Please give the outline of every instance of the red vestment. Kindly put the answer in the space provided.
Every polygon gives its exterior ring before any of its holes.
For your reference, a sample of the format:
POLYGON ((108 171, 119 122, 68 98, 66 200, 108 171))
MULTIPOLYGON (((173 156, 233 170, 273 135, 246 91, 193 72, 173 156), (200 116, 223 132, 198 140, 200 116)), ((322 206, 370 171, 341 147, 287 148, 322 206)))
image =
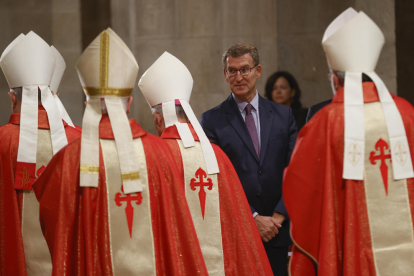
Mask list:
MULTIPOLYGON (((344 154, 344 89, 340 88, 336 93, 332 102, 317 113, 304 127, 299 134, 291 160, 285 174, 283 191, 285 203, 291 222, 291 234, 294 241, 294 248, 290 266, 290 275, 317 275, 334 275, 356 276, 361 275, 413 275, 410 267, 400 274, 395 271, 405 265, 393 256, 400 254, 399 243, 394 243, 393 239, 399 239, 397 231, 393 232, 393 226, 397 229, 402 221, 395 223, 384 218, 397 217, 404 208, 396 205, 396 209, 376 207, 386 203, 387 199, 397 192, 394 188, 400 183, 404 183, 399 191, 405 193, 406 201, 406 223, 408 230, 404 232, 412 236, 413 231, 412 218, 414 211, 414 179, 394 181, 391 169, 388 177, 384 181, 383 169, 391 168, 391 164, 387 139, 388 135, 376 88, 373 82, 363 82, 365 122, 365 135, 366 143, 364 180, 346 180, 342 178, 344 154), (380 149, 389 155, 382 161, 372 159, 380 154, 380 149), (388 237, 381 239, 375 238, 382 235, 380 227, 385 230, 388 237), (387 250, 376 250, 375 247, 385 243, 387 250), (371 108, 377 108, 375 113, 367 113, 371 108), (374 147, 369 143, 370 139, 377 142, 374 147), (384 201, 378 202, 377 195, 381 196, 384 201), (383 226, 378 227, 377 221, 383 222, 383 226), (384 268, 394 272, 384 273, 384 268), (378 181, 370 181, 374 176, 378 181), (386 255, 386 260, 378 261, 386 255), (381 143, 386 145, 384 150, 381 143)), ((410 147, 411 156, 414 156, 414 108, 404 99, 392 96, 401 115, 410 147)), ((345 158, 360 157, 350 150, 345 158)), ((413 248, 413 244, 407 244, 406 248, 413 248)))
MULTIPOLYGON (((218 188, 219 192, 219 204, 224 265, 225 275, 244 275, 248 276, 259 275, 273 275, 270 265, 248 203, 243 189, 237 174, 232 164, 224 152, 217 145, 212 144, 216 156, 220 171, 217 175, 218 188)), ((171 126, 164 131, 161 137, 167 142, 172 151, 176 163, 182 176, 184 174, 182 156, 177 139, 180 139, 176 126, 171 126)), ((195 141, 199 141, 198 137, 191 125, 189 126, 195 141)), ((209 193, 206 188, 207 193, 206 197, 209 197, 209 193)), ((182 182, 182 186, 187 185, 182 182)))
MULTIPOLYGON (((100 153, 99 184, 98 188, 80 187, 79 181, 81 140, 75 141, 56 154, 33 187, 40 204, 40 218, 44 234, 51 252, 53 264, 53 275, 113 275, 117 265, 112 261, 117 253, 112 250, 115 244, 111 243, 112 238, 119 229, 111 226, 111 220, 118 219, 125 221, 125 212, 116 218, 109 215, 111 209, 108 194, 111 187, 107 185, 109 178, 114 176, 107 173, 105 165, 108 160, 104 160, 105 144, 115 141, 108 116, 104 115, 101 120, 99 136, 101 140, 100 153)), ((149 248, 141 248, 141 244, 136 244, 135 253, 138 257, 128 256, 131 264, 139 266, 140 255, 144 258, 152 249, 155 253, 155 269, 157 275, 207 275, 206 269, 184 194, 180 186, 181 180, 168 146, 159 138, 146 132, 137 124, 135 120, 131 119, 130 124, 134 142, 141 140, 145 153, 145 160, 147 169, 150 205, 152 236, 145 237, 154 244, 149 248)), ((131 238, 127 230, 122 232, 122 238, 127 239, 131 238)), ((137 227, 140 223, 139 219, 133 221, 133 228, 137 227)), ((135 211, 143 205, 132 205, 135 211)), ((118 228, 125 227, 126 223, 118 228)), ((115 155, 113 159, 119 159, 115 155)), ((148 190, 144 189, 143 194, 148 190)))
MULTIPOLYGON (((10 118, 9 123, 0 127, 0 221, 0 275, 27 275, 24 249, 22 233, 22 212, 23 194, 22 190, 15 190, 14 182, 19 138, 20 113, 13 113, 10 118)), ((39 107, 38 118, 38 130, 48 130, 50 129, 46 112, 43 107, 39 107)), ((65 129, 68 141, 73 141, 81 137, 81 132, 78 130, 69 126, 64 122, 65 129)), ((37 176, 41 173, 39 168, 37 176)))

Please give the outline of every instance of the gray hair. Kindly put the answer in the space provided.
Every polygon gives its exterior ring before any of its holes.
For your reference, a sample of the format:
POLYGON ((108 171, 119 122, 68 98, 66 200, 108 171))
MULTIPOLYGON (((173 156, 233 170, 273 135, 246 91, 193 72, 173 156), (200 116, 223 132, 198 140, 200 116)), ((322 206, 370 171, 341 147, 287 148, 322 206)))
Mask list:
POLYGON ((248 53, 251 55, 253 60, 254 66, 257 66, 259 63, 259 54, 257 48, 252 45, 245 43, 238 43, 229 48, 223 55, 222 60, 223 69, 227 69, 227 59, 229 56, 233 57, 237 57, 242 56, 248 53))
MULTIPOLYGON (((12 88, 11 87, 10 92, 14 94, 19 102, 23 101, 22 100, 22 87, 14 87, 16 88, 12 88)), ((38 100, 40 103, 41 99, 41 93, 39 89, 38 90, 38 100)))
POLYGON ((16 98, 20 101, 22 100, 22 87, 15 87, 17 88, 12 88, 11 87, 10 92, 14 94, 16 98))
MULTIPOLYGON (((339 81, 342 86, 344 84, 346 72, 340 71, 333 71, 333 73, 335 73, 338 78, 339 81)), ((362 82, 372 82, 372 79, 370 77, 363 73, 362 76, 362 82)))
MULTIPOLYGON (((175 105, 176 114, 178 119, 189 121, 187 115, 186 115, 184 110, 182 106, 180 105, 175 105)), ((159 115, 163 116, 162 105, 163 104, 159 104, 151 108, 151 110, 153 114, 156 113, 161 114, 159 115)))

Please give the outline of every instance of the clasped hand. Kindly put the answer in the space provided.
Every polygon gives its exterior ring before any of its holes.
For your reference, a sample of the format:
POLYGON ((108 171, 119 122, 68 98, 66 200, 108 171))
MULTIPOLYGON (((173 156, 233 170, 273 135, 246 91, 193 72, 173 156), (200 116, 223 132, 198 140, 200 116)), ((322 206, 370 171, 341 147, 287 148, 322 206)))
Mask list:
POLYGON ((280 227, 281 229, 284 218, 281 214, 274 213, 272 217, 266 216, 262 216, 258 215, 255 217, 255 221, 260 235, 262 240, 265 242, 269 241, 279 233, 279 229, 280 227))

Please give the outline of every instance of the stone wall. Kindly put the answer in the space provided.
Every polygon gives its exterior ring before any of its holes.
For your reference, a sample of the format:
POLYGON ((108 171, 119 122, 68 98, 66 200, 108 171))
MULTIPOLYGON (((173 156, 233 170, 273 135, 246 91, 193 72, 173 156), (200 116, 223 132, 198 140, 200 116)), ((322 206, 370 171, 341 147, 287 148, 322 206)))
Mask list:
MULTIPOLYGON (((99 5, 94 5, 92 0, 1 0, 0 5, 0 52, 19 34, 33 30, 58 49, 66 60, 67 68, 59 90, 63 102, 75 123, 81 125, 84 107, 84 97, 75 68, 76 61, 82 53, 82 49, 107 26, 111 26, 125 41, 134 53, 140 67, 138 79, 165 50, 178 57, 189 69, 194 79, 193 93, 190 102, 197 116, 226 99, 230 93, 229 87, 224 78, 221 63, 221 57, 224 51, 237 42, 246 42, 255 45, 259 51, 264 72, 258 83, 258 90, 263 95, 266 78, 278 69, 290 71, 297 78, 303 92, 302 103, 306 107, 332 97, 332 92, 327 78, 328 68, 321 44, 322 35, 329 23, 341 12, 351 6, 358 10, 364 10, 380 27, 386 36, 386 43, 376 70, 391 91, 396 92, 395 0, 345 0, 341 1, 319 0, 271 0, 263 1, 229 0, 194 1, 190 0, 99 0, 99 5)), ((155 134, 151 112, 137 85, 133 93, 134 99, 130 117, 134 117, 147 130, 155 134)), ((0 75, 0 125, 7 122, 11 113, 7 82, 2 73, 0 75)))
MULTIPOLYGON (((259 79, 258 90, 263 95, 264 81, 273 71, 277 70, 277 47, 276 0, 260 1, 232 0, 223 1, 219 0, 203 1, 179 0, 174 1, 156 0, 112 0, 112 10, 111 19, 113 28, 126 42, 133 52, 140 66, 139 77, 143 74, 148 67, 166 50, 177 57, 189 68, 194 80, 193 92, 190 102, 196 115, 200 117, 201 113, 217 105, 226 99, 230 93, 229 87, 224 78, 221 63, 221 56, 229 47, 238 42, 245 42, 253 44, 257 47, 262 58, 261 62, 264 71, 263 76, 259 79)), ((130 116, 134 117, 148 131, 155 132, 152 116, 148 105, 138 88, 133 91, 134 100, 130 116)))
POLYGON ((291 72, 297 79, 302 91, 302 104, 307 107, 322 101, 332 98, 332 90, 327 77, 329 70, 321 44, 323 33, 332 20, 348 7, 352 7, 358 11, 362 10, 375 21, 384 33, 386 41, 376 69, 377 73, 384 81, 390 91, 397 93, 396 80, 395 24, 394 0, 344 0, 340 1, 322 0, 278 0, 277 7, 277 16, 278 66, 279 70, 285 70, 291 72))
MULTIPOLYGON (((67 67, 60 86, 59 91, 62 101, 75 124, 81 124, 84 106, 83 101, 83 94, 75 68, 76 62, 81 53, 81 28, 79 0, 1 0, 0 5, 0 53, 4 50, 11 41, 21 33, 25 34, 32 30, 43 38, 47 43, 56 47, 65 59, 67 67)), ((0 77, 0 125, 7 123, 11 113, 11 102, 7 93, 9 90, 5 76, 1 72, 0 77)))

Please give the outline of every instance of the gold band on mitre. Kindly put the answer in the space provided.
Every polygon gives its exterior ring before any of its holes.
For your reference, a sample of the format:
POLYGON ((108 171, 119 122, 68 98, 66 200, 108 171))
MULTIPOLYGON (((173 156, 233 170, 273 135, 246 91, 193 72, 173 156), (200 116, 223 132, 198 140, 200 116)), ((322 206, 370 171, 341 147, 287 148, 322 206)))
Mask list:
POLYGON ((83 87, 85 94, 91 97, 102 96, 102 97, 106 96, 121 97, 128 97, 132 94, 133 88, 115 88, 107 87, 103 88, 99 87, 83 87))

